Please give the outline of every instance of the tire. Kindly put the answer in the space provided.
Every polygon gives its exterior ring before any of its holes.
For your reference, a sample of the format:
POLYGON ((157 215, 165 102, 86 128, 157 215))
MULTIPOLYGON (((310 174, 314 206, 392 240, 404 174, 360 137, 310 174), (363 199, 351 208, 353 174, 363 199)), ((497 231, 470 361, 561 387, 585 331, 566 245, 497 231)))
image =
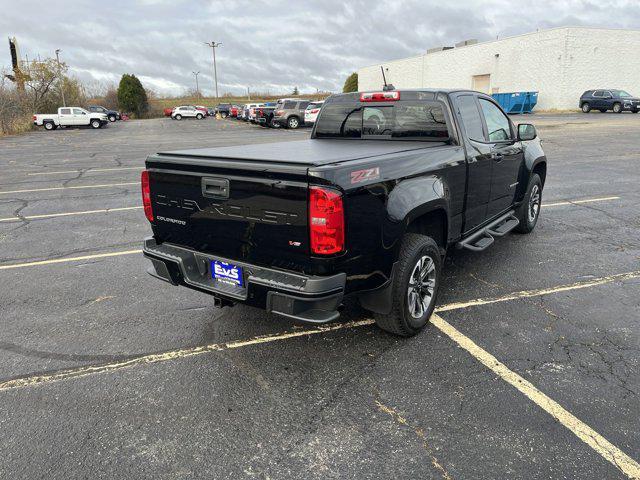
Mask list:
POLYGON ((98 120, 93 120, 90 122, 90 126, 94 129, 99 129, 102 125, 100 121, 98 120))
POLYGON ((197 114, 196 117, 197 120, 201 120, 203 117, 203 115, 201 114, 197 114))
POLYGON ((613 112, 616 113, 622 113, 622 105, 619 103, 614 103, 613 108, 613 112))
POLYGON ((55 124, 52 122, 44 122, 43 125, 45 129, 51 131, 55 129, 55 124))
POLYGON ((222 113, 221 114, 221 118, 227 118, 228 114, 229 113, 224 112, 222 113))
POLYGON ((427 236, 413 233, 404 235, 400 249, 399 258, 391 285, 392 293, 392 308, 389 314, 375 314, 375 321, 380 328, 390 333, 405 337, 416 335, 427 325, 435 307, 442 263, 442 259, 439 247, 433 239, 427 236), (420 264, 427 273, 423 280, 422 289, 418 291, 411 286, 418 277, 420 264), (422 296, 423 302, 414 302, 422 296), (429 302, 426 306, 424 302, 429 302))
POLYGON ((636 109, 630 111, 633 113, 634 113, 634 114, 639 112, 640 110, 636 109))
POLYGON ((516 214, 520 224, 513 230, 519 233, 528 234, 535 228, 538 220, 541 208, 542 192, 543 188, 541 179, 539 175, 534 173, 531 177, 523 201, 516 214))
POLYGON ((583 113, 589 113, 591 109, 591 106, 589 105, 590 104, 586 102, 582 104, 581 109, 583 113))
POLYGON ((181 121, 182 117, 179 113, 178 115, 175 115, 174 119, 179 121, 180 119, 181 121))
POLYGON ((109 121, 113 123, 114 121, 115 123, 117 119, 116 115, 109 115, 108 118, 109 121))
POLYGON ((300 120, 296 116, 292 116, 288 118, 287 123, 287 128, 291 129, 295 129, 299 128, 300 124, 300 120))

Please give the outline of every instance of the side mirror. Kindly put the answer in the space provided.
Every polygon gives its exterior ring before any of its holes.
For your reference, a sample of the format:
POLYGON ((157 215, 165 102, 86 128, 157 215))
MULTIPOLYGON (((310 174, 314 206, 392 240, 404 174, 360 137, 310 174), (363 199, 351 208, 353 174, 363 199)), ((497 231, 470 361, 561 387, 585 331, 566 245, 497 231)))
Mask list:
POLYGON ((518 124, 518 141, 525 141, 534 140, 537 136, 537 132, 535 126, 531 124, 518 124))

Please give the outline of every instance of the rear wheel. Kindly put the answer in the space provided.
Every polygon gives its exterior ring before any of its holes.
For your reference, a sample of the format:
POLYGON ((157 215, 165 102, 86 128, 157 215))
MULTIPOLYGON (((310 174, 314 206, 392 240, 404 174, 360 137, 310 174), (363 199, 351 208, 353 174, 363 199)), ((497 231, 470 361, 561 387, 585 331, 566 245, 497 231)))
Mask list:
POLYGON ((613 112, 616 113, 622 113, 622 105, 619 103, 615 103, 613 106, 613 112))
POLYGON ((111 114, 111 115, 108 116, 109 121, 113 123, 114 122, 117 120, 116 115, 111 114))
POLYGON ((439 282, 442 260, 438 246, 434 240, 427 236, 413 233, 409 233, 404 236, 400 250, 399 258, 392 282, 392 311, 388 314, 375 314, 376 323, 382 329, 397 335, 407 337, 417 334, 426 326, 434 310, 439 282))
POLYGON ((97 129, 101 127, 101 122, 98 120, 92 120, 90 124, 90 125, 93 129, 97 129))
POLYGON ((287 127, 291 129, 296 129, 300 126, 300 122, 298 118, 294 116, 291 116, 287 121, 287 127))
POLYGON ((636 109, 632 110, 631 109, 632 113, 638 113, 640 110, 636 109))
POLYGON ((56 125, 52 122, 44 122, 44 128, 49 131, 54 130, 55 126, 56 125))
POLYGON ((201 120, 203 117, 203 115, 199 113, 199 114, 196 115, 196 119, 201 120))
POLYGON ((529 183, 525 196, 522 203, 517 212, 517 216, 519 223, 515 230, 520 233, 530 233, 535 228, 540 214, 542 194, 542 182, 540 176, 534 173, 531 177, 529 183))
POLYGON ((590 104, 586 102, 582 104, 581 109, 583 113, 589 113, 591 109, 591 106, 589 105, 590 104))
POLYGON ((182 119, 182 115, 178 114, 179 115, 175 115, 174 119, 176 120, 180 120, 182 119))

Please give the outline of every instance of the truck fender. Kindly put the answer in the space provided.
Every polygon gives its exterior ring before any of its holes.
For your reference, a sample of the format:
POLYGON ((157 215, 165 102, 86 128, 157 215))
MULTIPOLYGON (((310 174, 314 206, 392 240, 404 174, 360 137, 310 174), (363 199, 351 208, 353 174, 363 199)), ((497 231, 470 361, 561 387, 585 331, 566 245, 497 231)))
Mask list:
POLYGON ((401 182, 390 192, 387 204, 387 211, 389 219, 393 222, 401 223, 403 226, 402 235, 408 225, 417 218, 425 214, 438 209, 443 209, 448 215, 449 209, 449 190, 441 177, 435 176, 426 176, 417 178, 408 179, 401 182))

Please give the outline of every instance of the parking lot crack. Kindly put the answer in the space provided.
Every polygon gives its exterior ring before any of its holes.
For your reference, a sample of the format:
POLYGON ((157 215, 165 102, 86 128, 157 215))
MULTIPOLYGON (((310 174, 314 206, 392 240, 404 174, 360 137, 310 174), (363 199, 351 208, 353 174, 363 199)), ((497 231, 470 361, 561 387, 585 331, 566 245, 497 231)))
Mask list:
POLYGON ((453 478, 435 455, 433 449, 428 442, 424 430, 420 427, 413 425, 402 415, 395 409, 382 403, 377 397, 374 401, 377 408, 382 412, 390 416, 396 423, 409 429, 416 435, 421 442, 424 449, 430 457, 431 463, 434 467, 441 475, 444 480, 453 480, 453 478))

